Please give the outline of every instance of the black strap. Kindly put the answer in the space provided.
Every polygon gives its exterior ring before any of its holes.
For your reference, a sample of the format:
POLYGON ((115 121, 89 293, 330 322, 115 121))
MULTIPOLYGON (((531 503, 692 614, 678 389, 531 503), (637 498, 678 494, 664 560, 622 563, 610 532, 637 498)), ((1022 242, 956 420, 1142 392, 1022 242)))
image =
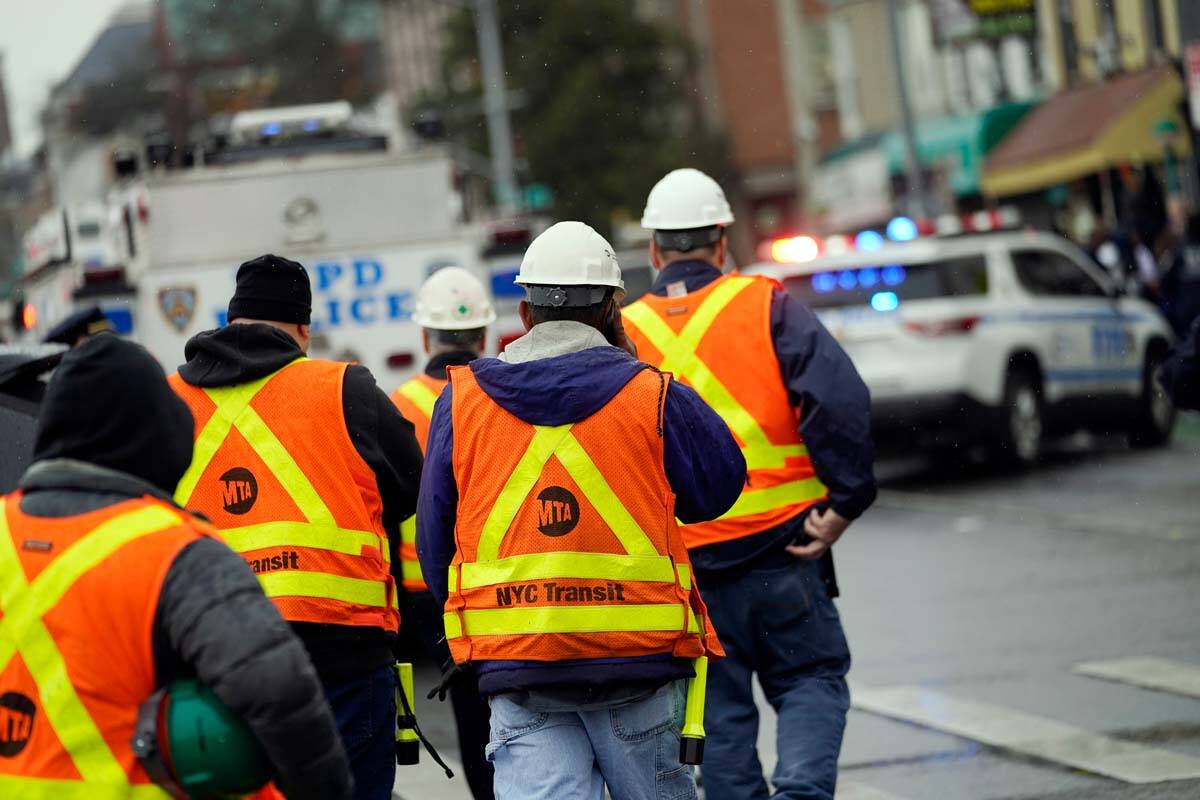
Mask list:
POLYGON ((405 691, 401 686, 399 694, 404 715, 398 719, 406 721, 411 720, 411 727, 426 750, 433 759, 444 771, 448 779, 453 779, 454 774, 444 761, 436 749, 423 733, 416 720, 416 716, 411 707, 405 691))

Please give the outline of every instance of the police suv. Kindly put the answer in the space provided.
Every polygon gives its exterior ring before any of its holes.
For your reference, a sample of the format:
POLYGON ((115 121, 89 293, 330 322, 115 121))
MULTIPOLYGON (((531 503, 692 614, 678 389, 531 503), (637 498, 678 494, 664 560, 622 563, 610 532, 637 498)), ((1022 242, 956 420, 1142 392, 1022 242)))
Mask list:
POLYGON ((774 276, 795 297, 814 310, 850 356, 872 392, 873 427, 880 443, 927 450, 971 449, 977 444, 989 445, 995 457, 1015 467, 1036 462, 1046 437, 1081 430, 1125 432, 1135 446, 1157 446, 1169 440, 1176 412, 1154 378, 1172 341, 1169 327, 1153 305, 1122 293, 1084 253, 1062 238, 1044 233, 1015 232, 885 243, 878 237, 850 253, 820 256, 803 263, 759 263, 744 271, 774 276))

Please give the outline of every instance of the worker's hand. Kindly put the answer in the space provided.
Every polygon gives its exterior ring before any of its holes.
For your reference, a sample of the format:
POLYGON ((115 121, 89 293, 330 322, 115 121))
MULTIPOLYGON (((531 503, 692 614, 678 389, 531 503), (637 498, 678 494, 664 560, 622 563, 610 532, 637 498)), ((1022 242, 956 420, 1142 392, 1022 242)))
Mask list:
POLYGON ((608 338, 611 344, 625 351, 635 358, 638 357, 637 347, 624 331, 623 324, 623 316, 617 303, 613 300, 610 312, 608 338))
POLYGON ((820 559, 844 533, 852 522, 831 509, 814 508, 805 520, 804 531, 811 541, 803 545, 795 544, 789 545, 785 548, 791 555, 808 560, 820 559))

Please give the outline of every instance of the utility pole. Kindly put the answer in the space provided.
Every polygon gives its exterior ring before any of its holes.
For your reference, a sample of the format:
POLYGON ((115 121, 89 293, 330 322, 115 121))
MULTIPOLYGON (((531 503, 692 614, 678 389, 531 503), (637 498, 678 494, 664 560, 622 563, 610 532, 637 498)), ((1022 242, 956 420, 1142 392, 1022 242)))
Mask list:
POLYGON ((804 219, 807 190, 816 167, 816 125, 812 117, 807 87, 811 84, 809 52, 805 44, 803 31, 804 21, 797 0, 775 0, 784 79, 787 95, 794 160, 795 186, 795 223, 799 226, 804 219))
POLYGON ((916 146, 915 124, 906 80, 899 12, 900 0, 887 0, 889 30, 896 81, 897 95, 901 119, 901 131, 904 142, 907 165, 910 204, 909 213, 920 219, 928 218, 929 212, 925 184, 916 146))
POLYGON ((507 216, 514 215, 520 209, 519 195, 515 172, 515 162, 504 69, 502 47, 495 0, 474 0, 476 28, 484 92, 484 102, 496 199, 501 213, 507 216))

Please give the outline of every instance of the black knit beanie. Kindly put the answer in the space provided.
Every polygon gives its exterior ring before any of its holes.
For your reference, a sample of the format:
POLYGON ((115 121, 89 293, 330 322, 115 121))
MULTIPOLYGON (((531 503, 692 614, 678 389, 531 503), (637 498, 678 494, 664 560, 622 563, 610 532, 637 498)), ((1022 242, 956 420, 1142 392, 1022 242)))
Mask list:
POLYGON ((312 296, 309 275, 301 264, 272 254, 267 254, 243 263, 237 272, 235 293, 228 306, 228 321, 243 318, 274 322, 310 324, 312 296))
POLYGON ((143 347, 103 332, 67 353, 49 381, 39 415, 34 445, 33 461, 68 457, 140 477, 170 495, 192 459, 194 419, 187 405, 169 386, 161 367, 143 347))

